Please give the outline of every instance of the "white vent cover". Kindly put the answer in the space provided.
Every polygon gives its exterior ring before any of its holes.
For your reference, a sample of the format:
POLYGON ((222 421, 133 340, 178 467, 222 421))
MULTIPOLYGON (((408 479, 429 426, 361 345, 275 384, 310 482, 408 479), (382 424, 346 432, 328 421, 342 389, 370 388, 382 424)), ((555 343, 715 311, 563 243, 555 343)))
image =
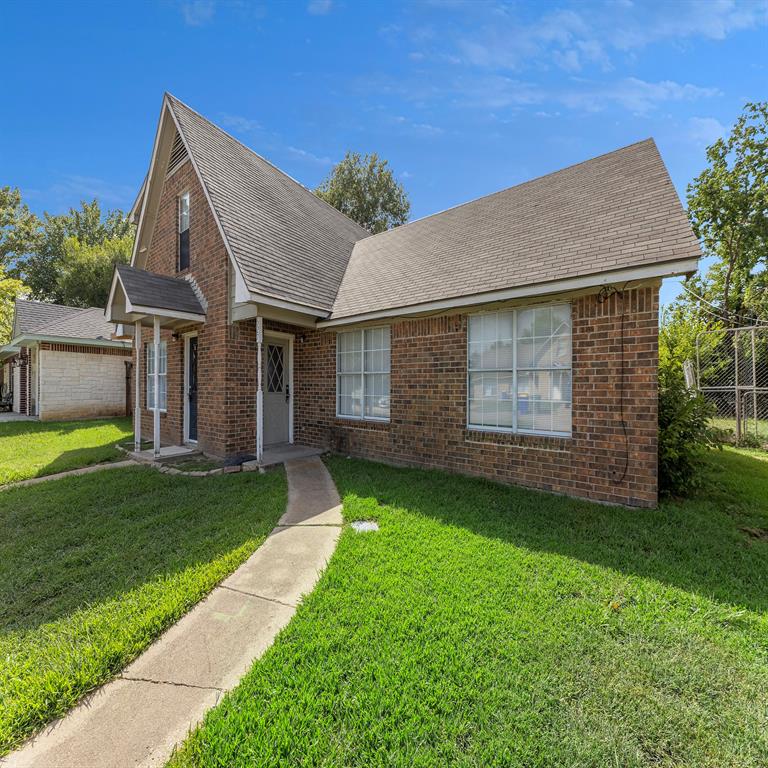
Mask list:
POLYGON ((182 163, 188 159, 188 153, 179 133, 177 131, 172 147, 166 175, 169 175, 175 171, 182 163))

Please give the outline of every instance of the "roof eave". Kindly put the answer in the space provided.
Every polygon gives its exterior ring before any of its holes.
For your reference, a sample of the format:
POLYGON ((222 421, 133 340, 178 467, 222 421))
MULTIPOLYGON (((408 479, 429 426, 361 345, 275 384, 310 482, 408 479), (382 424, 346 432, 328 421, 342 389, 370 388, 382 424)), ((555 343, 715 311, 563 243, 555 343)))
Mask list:
POLYGON ((332 313, 329 319, 317 322, 318 329, 401 316, 462 308, 482 304, 578 291, 610 284, 631 282, 692 274, 698 267, 699 256, 686 258, 575 277, 480 293, 471 294, 434 301, 336 317, 332 313))

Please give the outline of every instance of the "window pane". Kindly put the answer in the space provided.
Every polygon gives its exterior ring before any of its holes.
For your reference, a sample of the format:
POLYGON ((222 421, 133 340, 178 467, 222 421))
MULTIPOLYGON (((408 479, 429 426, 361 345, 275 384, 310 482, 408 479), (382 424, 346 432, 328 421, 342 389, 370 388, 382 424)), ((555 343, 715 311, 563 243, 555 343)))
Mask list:
POLYGON ((179 200, 179 231, 182 232, 186 231, 189 227, 189 194, 183 194, 179 200))
POLYGON ((160 342, 160 364, 159 371, 160 375, 165 375, 167 371, 167 342, 160 342))
POLYGON ((146 405, 147 409, 153 409, 155 401, 154 392, 154 377, 148 377, 147 381, 146 394, 147 394, 146 401, 146 405))
POLYGON ((571 403, 556 403, 552 404, 552 430, 558 432, 562 432, 571 433, 571 403))
POLYGON ((548 432, 552 431, 552 404, 548 401, 542 402, 534 402, 534 430, 539 431, 548 432))
POLYGON ((365 376, 365 416, 375 418, 389 418, 389 374, 369 374, 365 376))
POLYGON ((167 380, 166 376, 161 376, 159 379, 160 403, 160 410, 167 410, 167 380))
POLYGON ((359 375, 350 375, 339 375, 338 380, 338 411, 340 415, 359 417, 362 415, 362 377, 359 375))

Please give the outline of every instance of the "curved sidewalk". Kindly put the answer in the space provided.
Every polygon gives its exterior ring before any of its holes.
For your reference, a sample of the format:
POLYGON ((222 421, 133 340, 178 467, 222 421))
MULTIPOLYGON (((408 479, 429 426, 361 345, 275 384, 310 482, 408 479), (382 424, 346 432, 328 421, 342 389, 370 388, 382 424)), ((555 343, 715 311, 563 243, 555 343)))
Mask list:
POLYGON ((219 700, 224 692, 234 687, 251 666, 272 644, 277 633, 290 621, 303 594, 311 591, 334 550, 341 531, 341 505, 334 483, 319 457, 286 461, 289 494, 287 509, 270 535, 251 557, 123 671, 122 675, 87 697, 65 717, 45 729, 16 752, 1 760, 2 768, 132 768, 164 765, 172 750, 219 700))

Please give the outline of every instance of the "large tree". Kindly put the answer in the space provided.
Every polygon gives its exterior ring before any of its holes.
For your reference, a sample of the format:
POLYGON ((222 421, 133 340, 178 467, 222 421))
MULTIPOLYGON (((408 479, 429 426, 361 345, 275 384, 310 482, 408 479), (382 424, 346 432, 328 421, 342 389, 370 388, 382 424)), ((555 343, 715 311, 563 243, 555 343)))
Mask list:
POLYGON ((0 265, 0 345, 10 342, 13 321, 14 309, 14 304, 16 299, 27 294, 27 288, 20 280, 7 276, 4 266, 0 265))
POLYGON ((728 136, 719 139, 707 149, 708 167, 688 186, 688 211, 693 228, 707 255, 715 258, 715 262, 703 280, 697 284, 701 294, 729 324, 734 325, 760 317, 768 318, 766 292, 768 261, 768 102, 748 103, 728 136))
POLYGON ((22 201, 20 190, 9 186, 0 187, 0 266, 6 266, 12 264, 20 257, 27 253, 34 247, 39 235, 39 220, 22 201))
POLYGON ((347 152, 343 160, 336 165, 329 176, 315 191, 318 196, 374 234, 405 224, 410 210, 410 203, 403 187, 394 177, 385 160, 381 160, 376 153, 362 156, 358 153, 347 152))
POLYGON ((59 267, 59 275, 57 284, 58 298, 61 303, 71 306, 90 307, 105 307, 107 300, 115 264, 129 262, 133 245, 133 234, 127 234, 121 237, 113 237, 92 245, 83 242, 74 237, 65 238, 63 246, 64 256, 59 267))
MULTIPOLYGON (((68 214, 54 215, 45 213, 37 239, 30 251, 17 261, 16 272, 27 285, 33 298, 61 303, 72 301, 71 289, 65 296, 60 283, 67 257, 65 243, 72 237, 84 246, 97 246, 109 240, 132 237, 134 228, 124 213, 119 210, 108 211, 104 215, 97 200, 90 203, 82 201, 80 209, 71 208, 68 214)), ((87 298, 77 300, 77 305, 87 305, 87 298)))

